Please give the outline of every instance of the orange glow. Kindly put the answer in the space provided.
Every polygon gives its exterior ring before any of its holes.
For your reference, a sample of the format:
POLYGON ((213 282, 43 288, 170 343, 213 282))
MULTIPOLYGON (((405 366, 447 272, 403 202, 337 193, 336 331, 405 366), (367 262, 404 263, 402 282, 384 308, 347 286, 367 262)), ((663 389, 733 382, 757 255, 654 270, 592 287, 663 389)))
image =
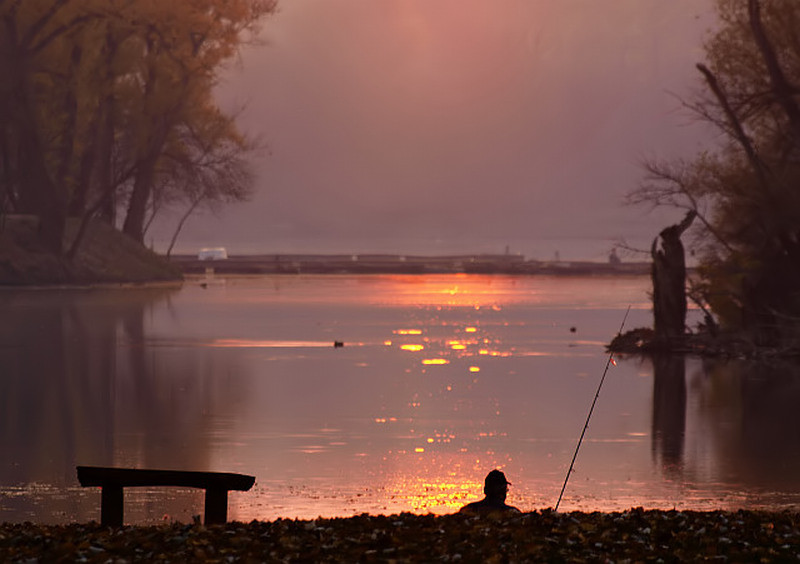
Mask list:
POLYGON ((412 512, 443 514, 456 512, 466 503, 480 499, 483 486, 482 482, 457 476, 436 476, 412 474, 399 479, 391 485, 388 493, 394 497, 403 499, 412 512))
POLYGON ((476 366, 470 366, 469 369, 470 372, 480 372, 480 367, 476 366))
MULTIPOLYGON (((464 306, 477 308, 489 307, 497 311, 504 305, 510 300, 522 299, 513 290, 513 281, 509 279, 501 279, 487 275, 462 275, 427 275, 421 278, 409 275, 390 275, 383 277, 379 290, 365 297, 374 302, 401 305, 464 306)), ((531 301, 531 295, 525 296, 526 303, 531 301)))
POLYGON ((466 329, 465 327, 465 332, 470 333, 478 332, 476 327, 467 327, 466 329))
POLYGON ((399 330, 395 330, 392 332, 398 335, 420 335, 422 334, 422 330, 418 329, 397 329, 399 330))
POLYGON ((389 481, 386 485, 386 494, 409 509, 403 509, 417 513, 447 514, 457 512, 464 504, 481 499, 483 490, 483 480, 487 468, 503 468, 505 464, 491 456, 486 459, 478 459, 463 452, 447 454, 441 453, 434 454, 434 449, 428 449, 424 453, 410 452, 393 459, 394 471, 389 474, 389 481))
POLYGON ((227 348, 290 348, 313 347, 332 347, 334 342, 308 341, 287 341, 265 340, 229 339, 215 339, 208 345, 212 347, 227 348))
MULTIPOLYGON (((488 337, 481 338, 461 339, 452 338, 452 334, 443 336, 429 337, 422 337, 421 341, 406 343, 402 344, 389 339, 383 341, 384 346, 396 346, 401 350, 412 352, 428 350, 431 355, 435 354, 439 357, 426 359, 422 362, 427 365, 440 364, 448 364, 455 354, 459 358, 481 355, 501 357, 517 354, 513 349, 509 351, 492 350, 498 344, 488 337), (482 348, 478 348, 479 343, 482 348)), ((443 322, 441 327, 445 327, 457 333, 461 330, 457 327, 450 327, 443 322)), ((394 330, 393 333, 398 334, 408 330, 394 330)), ((469 368, 473 373, 480 369, 469 368)))

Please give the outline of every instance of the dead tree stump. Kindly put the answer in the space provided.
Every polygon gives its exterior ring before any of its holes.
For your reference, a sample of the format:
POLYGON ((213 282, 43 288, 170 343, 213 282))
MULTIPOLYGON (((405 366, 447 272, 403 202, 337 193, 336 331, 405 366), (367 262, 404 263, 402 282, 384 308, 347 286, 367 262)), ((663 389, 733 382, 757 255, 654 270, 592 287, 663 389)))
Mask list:
POLYGON ((663 229, 653 242, 651 250, 652 262, 653 305, 655 340, 666 344, 684 336, 685 330, 687 306, 686 299, 686 270, 684 248, 681 241, 681 236, 691 224, 696 214, 691 210, 680 223, 663 229))

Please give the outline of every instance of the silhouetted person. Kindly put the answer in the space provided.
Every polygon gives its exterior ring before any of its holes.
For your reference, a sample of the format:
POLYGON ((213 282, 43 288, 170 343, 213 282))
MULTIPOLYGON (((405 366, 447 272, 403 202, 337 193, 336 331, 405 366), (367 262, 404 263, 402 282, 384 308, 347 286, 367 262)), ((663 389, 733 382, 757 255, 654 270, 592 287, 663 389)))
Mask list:
POLYGON ((470 503, 461 508, 459 512, 480 514, 501 511, 505 511, 513 513, 520 513, 520 510, 505 503, 509 483, 506 479, 504 473, 498 470, 493 470, 485 477, 485 484, 484 488, 485 498, 480 501, 470 503))

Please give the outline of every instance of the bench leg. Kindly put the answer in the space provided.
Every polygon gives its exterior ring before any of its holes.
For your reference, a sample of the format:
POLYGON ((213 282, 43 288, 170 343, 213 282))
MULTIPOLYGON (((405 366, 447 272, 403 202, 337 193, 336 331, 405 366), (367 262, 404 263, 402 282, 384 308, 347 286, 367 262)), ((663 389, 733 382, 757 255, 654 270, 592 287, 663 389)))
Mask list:
POLYGON ((121 527, 123 523, 123 490, 122 486, 108 485, 102 487, 101 498, 101 524, 104 526, 121 527))
POLYGON ((206 525, 217 524, 224 524, 227 520, 227 497, 228 491, 224 489, 207 488, 205 495, 205 514, 204 521, 206 525))

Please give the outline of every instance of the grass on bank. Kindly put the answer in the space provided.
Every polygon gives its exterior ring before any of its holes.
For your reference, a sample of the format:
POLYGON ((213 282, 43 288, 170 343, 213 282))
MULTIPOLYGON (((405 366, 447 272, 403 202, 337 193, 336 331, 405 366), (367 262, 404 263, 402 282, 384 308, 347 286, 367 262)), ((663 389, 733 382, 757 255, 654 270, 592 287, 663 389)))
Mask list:
MULTIPOLYGON (((56 257, 46 251, 37 238, 37 218, 30 216, 1 216, 0 221, 0 286, 65 285, 76 285, 176 281, 182 278, 181 271, 164 258, 139 244, 112 227, 100 221, 94 221, 90 224, 74 261, 56 257)), ((80 225, 78 219, 69 219, 64 240, 67 249, 75 237, 80 225)))

